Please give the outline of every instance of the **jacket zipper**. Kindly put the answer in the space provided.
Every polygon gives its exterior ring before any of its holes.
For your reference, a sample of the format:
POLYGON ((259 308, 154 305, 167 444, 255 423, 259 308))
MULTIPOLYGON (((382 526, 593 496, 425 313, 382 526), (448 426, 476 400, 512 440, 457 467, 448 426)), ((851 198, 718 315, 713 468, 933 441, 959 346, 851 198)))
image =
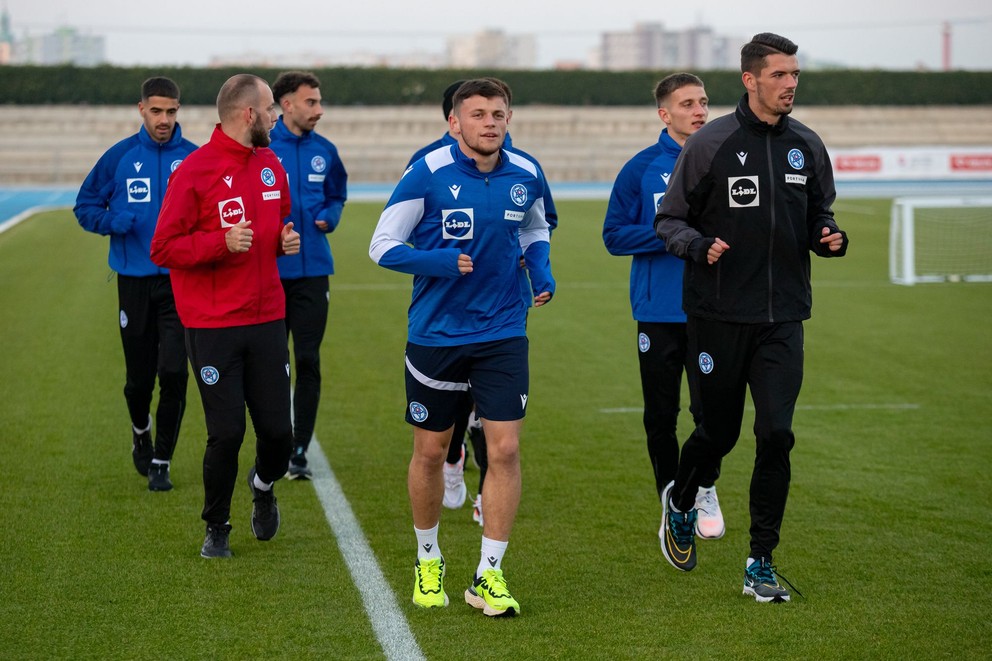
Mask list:
POLYGON ((774 166, 772 159, 772 134, 769 130, 766 134, 766 156, 768 165, 770 201, 769 205, 770 213, 770 227, 767 257, 768 261, 767 269, 768 283, 768 323, 774 323, 773 300, 773 272, 774 242, 776 227, 776 216, 774 166))

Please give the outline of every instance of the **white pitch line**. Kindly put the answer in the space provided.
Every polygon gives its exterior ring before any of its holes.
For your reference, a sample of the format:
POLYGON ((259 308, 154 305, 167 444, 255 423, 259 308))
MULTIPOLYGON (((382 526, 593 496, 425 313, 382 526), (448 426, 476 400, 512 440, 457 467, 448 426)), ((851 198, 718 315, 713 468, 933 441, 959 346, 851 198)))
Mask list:
POLYGON ((315 436, 311 440, 307 455, 313 475, 313 485, 352 578, 362 597, 363 604, 380 646, 389 660, 419 660, 425 658, 414 637, 390 587, 381 570, 358 522, 315 436))
MULTIPOLYGON (((823 411, 846 410, 915 410, 921 408, 919 404, 907 403, 885 403, 881 404, 845 404, 823 405, 797 405, 795 410, 814 410, 823 411)), ((618 407, 599 409, 600 413, 608 414, 631 413, 643 413, 643 407, 618 407)), ((745 410, 754 411, 753 406, 747 405, 745 410)))

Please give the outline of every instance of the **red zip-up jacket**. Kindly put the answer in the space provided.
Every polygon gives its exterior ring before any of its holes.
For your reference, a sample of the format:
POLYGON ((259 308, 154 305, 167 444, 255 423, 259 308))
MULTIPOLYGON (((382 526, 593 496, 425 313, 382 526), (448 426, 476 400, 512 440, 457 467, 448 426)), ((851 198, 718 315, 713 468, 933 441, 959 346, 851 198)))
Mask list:
POLYGON ((282 254, 281 235, 283 219, 290 214, 291 201, 286 174, 275 154, 269 148, 247 148, 224 134, 218 123, 208 143, 191 153, 170 178, 151 245, 151 260, 169 270, 179 317, 186 328, 216 328, 259 324, 285 318, 285 298, 277 266, 277 257, 282 254), (229 228, 243 220, 251 221, 252 245, 246 253, 231 253, 227 248, 225 236, 229 228))

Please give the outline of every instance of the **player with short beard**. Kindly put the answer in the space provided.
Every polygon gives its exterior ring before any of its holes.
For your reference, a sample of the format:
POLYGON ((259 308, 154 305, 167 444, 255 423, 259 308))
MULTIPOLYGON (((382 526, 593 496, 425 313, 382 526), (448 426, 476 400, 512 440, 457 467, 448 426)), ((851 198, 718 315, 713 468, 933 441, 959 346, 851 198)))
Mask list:
POLYGON ((149 491, 171 491, 170 467, 185 410, 188 375, 184 330, 178 316, 167 270, 150 261, 150 245, 169 176, 197 146, 184 138, 178 120, 180 90, 173 80, 156 76, 143 82, 138 110, 144 122, 139 132, 111 147, 98 161, 80 188, 74 211, 81 226, 88 231, 110 236, 109 265, 117 275, 120 332, 125 360, 125 396, 132 428, 132 460, 139 475, 146 476, 149 491), (151 405, 157 376, 159 385, 159 399, 155 417, 156 437, 153 444, 151 405))
POLYGON ((789 117, 799 79, 797 45, 782 36, 762 32, 741 49, 742 81, 746 90, 734 113, 711 121, 688 140, 674 170, 654 226, 671 253, 685 260, 683 306, 686 312, 690 359, 695 371, 693 403, 699 407, 700 421, 683 446, 678 472, 663 494, 665 526, 662 551, 674 567, 687 572, 696 566, 694 502, 700 482, 735 445, 740 434, 747 388, 755 407, 756 450, 750 490, 750 551, 746 561, 743 592, 761 602, 788 602, 791 593, 777 582, 771 554, 778 545, 791 478, 790 453, 795 443, 792 422, 803 378, 805 321, 811 314, 810 251, 821 257, 841 257, 847 252, 848 236, 837 227, 831 207, 836 197, 831 162, 822 141, 812 130, 789 117))
POLYGON ((287 475, 289 479, 309 479, 311 474, 306 455, 314 430, 321 394, 320 349, 327 324, 330 295, 329 276, 334 274, 334 262, 327 236, 338 227, 347 195, 347 173, 334 145, 314 130, 323 115, 319 78, 311 73, 298 71, 280 73, 273 85, 273 94, 283 113, 270 133, 271 146, 289 175, 292 203, 289 219, 301 235, 301 250, 297 255, 279 257, 278 263, 282 285, 286 296, 286 331, 292 338, 296 377, 293 397, 294 417, 293 451, 287 475))
POLYGON ((286 472, 291 451, 290 372, 284 319, 286 303, 276 264, 278 255, 298 253, 301 239, 291 223, 282 224, 291 209, 286 174, 273 151, 263 146, 276 117, 273 93, 262 78, 241 73, 226 81, 217 96, 219 122, 208 143, 191 154, 170 182, 150 251, 153 262, 169 268, 179 314, 186 328, 186 340, 202 400, 208 437, 203 462, 205 540, 200 555, 209 558, 229 558, 230 508, 238 470, 238 456, 246 431, 245 407, 249 411, 256 434, 255 462, 247 478, 254 502, 251 523, 256 539, 269 540, 278 532, 280 516, 272 487, 286 472))

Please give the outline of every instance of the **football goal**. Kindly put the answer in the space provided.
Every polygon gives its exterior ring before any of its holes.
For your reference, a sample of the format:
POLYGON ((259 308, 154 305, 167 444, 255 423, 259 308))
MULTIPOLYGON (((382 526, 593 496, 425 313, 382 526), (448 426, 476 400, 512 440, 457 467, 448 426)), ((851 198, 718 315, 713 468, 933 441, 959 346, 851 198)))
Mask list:
POLYGON ((889 263, 890 280, 896 284, 909 285, 934 282, 992 282, 992 196, 986 197, 903 197, 894 199, 891 213, 889 263))

